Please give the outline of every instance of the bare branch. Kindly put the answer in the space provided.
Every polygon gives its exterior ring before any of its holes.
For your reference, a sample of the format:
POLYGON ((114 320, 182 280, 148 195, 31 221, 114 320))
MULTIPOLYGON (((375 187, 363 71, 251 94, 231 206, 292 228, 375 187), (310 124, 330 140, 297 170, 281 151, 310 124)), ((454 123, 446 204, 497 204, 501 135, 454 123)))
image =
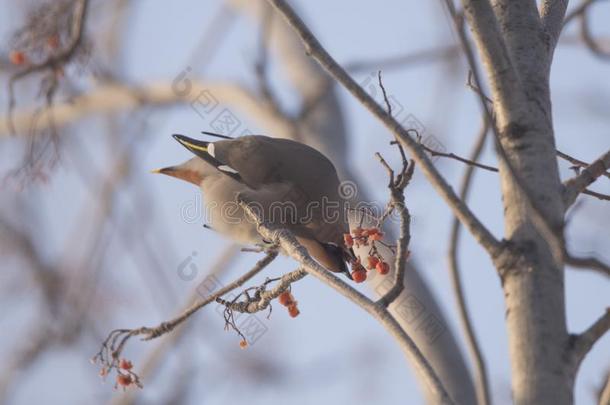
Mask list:
POLYGON ((566 252, 564 260, 566 264, 573 267, 593 270, 598 272, 603 275, 610 276, 610 265, 605 264, 600 260, 596 258, 592 257, 575 257, 566 252))
POLYGON ((151 340, 161 336, 172 331, 200 309, 213 302, 218 298, 240 287, 246 282, 260 272, 277 257, 278 253, 277 249, 272 248, 267 253, 265 257, 257 262, 253 268, 241 276, 233 282, 225 286, 209 296, 196 302, 181 314, 169 321, 164 322, 155 327, 142 327, 135 329, 118 329, 111 331, 107 338, 102 344, 100 351, 93 357, 92 362, 100 361, 103 367, 103 372, 108 373, 114 369, 118 369, 120 356, 128 340, 133 336, 144 335, 143 340, 151 340))
POLYGON ((272 300, 276 298, 285 291, 289 289, 291 284, 305 277, 308 273, 301 269, 299 269, 282 276, 279 280, 278 284, 268 291, 264 289, 270 280, 266 281, 262 286, 253 288, 256 290, 253 297, 246 295, 247 299, 243 301, 238 300, 240 296, 245 294, 240 294, 234 299, 230 301, 225 300, 219 297, 215 301, 223 305, 224 305, 231 310, 243 313, 254 313, 262 311, 268 308, 272 300))
MULTIPOLYGON (((199 325, 195 322, 187 323, 182 324, 175 328, 173 332, 160 341, 158 345, 153 350, 148 353, 146 358, 139 361, 138 376, 143 380, 148 380, 160 365, 164 364, 163 360, 186 334, 199 325)), ((230 268, 230 264, 235 261, 240 250, 239 245, 232 244, 223 250, 219 257, 209 268, 206 278, 211 276, 216 277, 230 268)), ((123 395, 115 396, 110 403, 112 405, 133 405, 135 400, 134 396, 135 391, 126 391, 123 395)), ((201 298, 200 285, 195 285, 185 302, 184 309, 185 311, 201 298)))
POLYGON ((541 6, 540 13, 542 25, 548 37, 549 44, 548 50, 551 55, 557 43, 564 23, 564 18, 568 4, 568 0, 543 0, 541 6))
POLYGON ((604 194, 587 189, 583 191, 582 194, 588 195, 596 198, 600 200, 606 201, 610 201, 610 195, 604 194))
POLYGON ((401 172, 395 179, 394 172, 378 152, 376 155, 384 167, 389 171, 390 181, 388 187, 390 191, 390 201, 388 205, 389 212, 393 210, 397 211, 400 218, 400 234, 397 243, 395 258, 395 270, 393 284, 391 288, 377 301, 377 304, 387 308, 393 302, 397 299, 404 289, 404 277, 407 260, 410 254, 408 247, 409 247, 411 236, 410 231, 411 217, 408 209, 405 203, 404 190, 412 178, 414 171, 414 161, 407 162, 403 155, 403 164, 401 172))
POLYGON ((304 270, 335 290, 374 317, 398 342, 405 353, 411 360, 420 373, 424 376, 427 383, 436 396, 442 399, 443 403, 453 404, 443 384, 427 360, 413 341, 387 309, 375 303, 326 269, 311 257, 305 248, 301 245, 290 231, 284 228, 278 229, 271 228, 261 220, 257 213, 246 202, 240 202, 240 206, 249 217, 257 224, 258 231, 264 239, 276 242, 288 256, 295 260, 302 266, 304 270))
POLYGON ((575 18, 579 16, 589 7, 597 0, 584 0, 566 15, 564 20, 563 22, 563 26, 567 25, 570 22, 575 18))
MULTIPOLYGON (((521 82, 513 65, 507 48, 504 42, 496 16, 489 1, 462 0, 465 16, 472 30, 473 36, 476 44, 481 53, 481 58, 484 65, 489 74, 491 86, 495 88, 494 94, 498 97, 497 101, 503 105, 510 106, 517 104, 524 97, 517 92, 522 87, 514 84, 521 82)), ((463 49, 468 52, 469 46, 467 39, 463 35, 462 22, 456 19, 456 14, 452 1, 446 0, 445 3, 455 21, 463 49)), ((470 55, 467 55, 474 74, 477 70, 470 55)), ((480 80, 476 83, 480 88, 480 80)))
POLYGON ((416 163, 421 167, 422 171, 437 191, 445 200, 454 213, 465 225, 481 245, 487 249, 491 256, 496 257, 501 253, 502 247, 500 243, 465 204, 460 200, 455 193, 433 165, 426 153, 401 125, 381 108, 370 95, 365 92, 327 52, 290 6, 284 0, 268 0, 279 11, 298 34, 304 43, 307 52, 339 82, 394 134, 396 138, 412 155, 416 163))
MULTIPOLYGON (((278 119, 276 115, 265 106, 261 104, 257 96, 240 85, 201 81, 194 78, 188 80, 189 91, 187 95, 177 90, 172 82, 159 82, 138 86, 133 86, 116 83, 107 83, 79 96, 62 103, 55 102, 51 108, 45 110, 38 115, 35 130, 49 129, 51 125, 51 115, 58 127, 92 115, 126 111, 137 108, 143 105, 154 106, 161 106, 184 103, 190 105, 196 112, 200 102, 206 101, 205 97, 213 97, 221 102, 235 106, 247 112, 274 133, 284 133, 290 130, 289 125, 278 119)), ((17 110, 13 113, 13 122, 15 130, 19 133, 28 131, 37 112, 36 108, 17 110)), ((8 120, 0 118, 0 136, 10 134, 10 126, 8 120)))
POLYGON ((12 113, 16 102, 14 92, 14 86, 17 81, 25 77, 34 73, 49 69, 54 71, 72 59, 82 42, 86 16, 87 16, 88 0, 76 0, 73 12, 71 29, 69 42, 66 48, 57 53, 51 54, 43 61, 39 63, 30 65, 12 75, 9 81, 9 97, 7 117, 8 126, 12 133, 15 133, 15 129, 12 123, 12 113))
MULTIPOLYGON (((557 150, 557 155, 561 158, 573 164, 572 168, 578 169, 579 168, 585 168, 591 165, 590 164, 590 163, 585 162, 565 153, 561 152, 562 151, 557 150)), ((602 175, 610 179, 610 172, 606 172, 602 174, 602 175)))
POLYGON ((580 193, 581 193, 600 176, 607 174, 607 170, 610 169, 610 150, 609 150, 599 158, 583 170, 576 176, 564 182, 564 201, 566 208, 572 205, 580 193))
MULTIPOLYGON (((476 375, 476 384, 478 404, 483 405, 491 404, 490 392, 486 364, 470 316, 468 309, 464 290, 461 278, 458 256, 458 248, 460 236, 460 223, 458 219, 454 218, 451 230, 449 253, 449 267, 453 288, 458 306, 461 324, 465 335, 467 344, 475 367, 476 375)), ((469 160, 476 161, 481 156, 485 142, 486 136, 489 130, 489 122, 484 118, 482 127, 470 157, 469 160)), ((465 171, 460 189, 460 197, 465 203, 467 200, 475 171, 473 166, 468 166, 465 171)))
POLYGON ((456 160, 466 164, 472 166, 489 171, 494 172, 499 172, 498 168, 491 166, 479 163, 470 159, 464 158, 457 155, 453 153, 449 153, 439 152, 434 150, 423 144, 421 144, 422 148, 431 154, 431 156, 436 157, 435 156, 448 158, 456 160))
POLYGON ((580 15, 580 31, 581 37, 584 42, 588 48, 596 56, 601 59, 606 60, 610 60, 610 49, 604 49, 595 39, 591 30, 588 12, 588 7, 586 7, 580 15))
POLYGON ((607 308, 603 315, 599 318, 587 329, 580 334, 575 336, 573 341, 572 352, 576 368, 580 364, 586 355, 600 338, 610 329, 610 308, 607 308))
MULTIPOLYGON (((408 209, 405 203, 404 190, 411 180, 414 172, 415 162, 412 160, 408 162, 402 146, 399 142, 395 142, 398 148, 402 158, 402 168, 400 174, 395 178, 394 172, 388 164, 379 153, 375 153, 380 162, 388 171, 390 179, 388 187, 390 192, 390 199, 385 217, 394 210, 398 212, 400 219, 400 234, 397 243, 397 248, 395 256, 395 269, 393 285, 376 303, 386 308, 398 298, 404 289, 404 279, 406 262, 410 254, 408 247, 409 247, 411 236, 410 231, 411 217, 408 209)), ((378 78, 379 85, 382 91, 387 110, 388 116, 393 117, 391 104, 388 99, 386 91, 382 81, 381 71, 378 71, 378 78)))
POLYGON ((457 58, 460 54, 460 50, 459 46, 453 45, 450 45, 441 47, 429 49, 425 49, 406 54, 383 58, 379 58, 368 61, 369 60, 346 62, 345 69, 352 74, 357 73, 374 71, 378 69, 389 70, 403 68, 406 66, 414 66, 420 64, 429 63, 437 61, 449 60, 457 58))

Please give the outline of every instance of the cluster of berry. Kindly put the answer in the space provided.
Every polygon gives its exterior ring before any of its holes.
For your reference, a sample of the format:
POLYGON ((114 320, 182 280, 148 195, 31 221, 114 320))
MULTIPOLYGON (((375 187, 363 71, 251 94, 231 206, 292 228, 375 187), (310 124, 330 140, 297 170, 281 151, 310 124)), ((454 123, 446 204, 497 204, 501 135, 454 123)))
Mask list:
POLYGON ((297 302, 294 298, 290 291, 284 291, 279 295, 278 300, 279 303, 284 306, 287 307, 289 315, 293 318, 297 317, 300 313, 299 308, 298 310, 297 302))
POLYGON ((367 246, 371 245, 371 249, 367 258, 366 268, 358 258, 352 264, 352 278, 356 283, 360 283, 366 280, 367 276, 367 270, 371 270, 375 269, 379 274, 384 275, 389 273, 390 268, 388 263, 384 261, 374 245, 374 242, 382 240, 384 234, 377 228, 365 228, 357 227, 349 233, 343 235, 345 243, 348 248, 354 247, 367 246))
MULTIPOLYGON (((24 51, 18 50, 12 50, 9 55, 9 59, 13 65, 23 65, 29 63, 29 59, 24 51)), ((60 40, 58 35, 53 35, 47 38, 47 45, 50 50, 57 50, 60 46, 60 40)))
MULTIPOLYGON (((126 359, 121 359, 118 366, 118 373, 116 378, 115 389, 119 387, 119 386, 125 389, 133 385, 141 386, 138 378, 132 370, 133 366, 132 362, 126 359)), ((100 377, 106 377, 109 372, 108 368, 104 367, 100 372, 100 377)))

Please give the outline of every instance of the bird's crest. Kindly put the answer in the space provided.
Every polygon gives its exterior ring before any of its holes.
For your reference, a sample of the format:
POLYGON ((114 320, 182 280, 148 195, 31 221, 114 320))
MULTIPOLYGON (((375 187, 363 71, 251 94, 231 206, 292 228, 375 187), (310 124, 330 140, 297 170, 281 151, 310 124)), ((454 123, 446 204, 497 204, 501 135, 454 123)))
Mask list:
POLYGON ((217 159, 214 154, 214 147, 213 143, 190 138, 180 134, 173 134, 173 137, 181 144, 194 154, 200 158, 207 162, 226 175, 241 183, 244 183, 244 181, 239 173, 234 169, 217 159))

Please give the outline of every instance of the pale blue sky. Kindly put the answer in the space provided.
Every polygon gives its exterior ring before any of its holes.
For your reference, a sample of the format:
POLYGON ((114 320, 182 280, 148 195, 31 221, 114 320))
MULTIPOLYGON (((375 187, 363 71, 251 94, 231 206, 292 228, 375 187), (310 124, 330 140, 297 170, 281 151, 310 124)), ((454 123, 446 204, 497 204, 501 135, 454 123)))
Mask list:
MULTIPOLYGON (((306 278, 295 287, 302 314, 294 321, 278 309, 269 320, 263 320, 269 331, 248 351, 240 351, 235 334, 222 332, 223 319, 210 308, 191 321, 199 325, 163 368, 160 377, 145 382, 144 403, 160 403, 165 386, 162 376, 198 370, 198 377, 191 382, 191 403, 222 404, 309 403, 420 403, 422 399, 417 382, 395 342, 363 312, 315 280, 306 278), (271 378, 254 381, 228 366, 237 355, 270 365, 271 378)), ((174 246, 175 256, 159 258, 167 268, 165 285, 159 281, 143 281, 140 265, 125 255, 120 241, 115 240, 105 253, 117 270, 104 279, 102 288, 118 293, 119 302, 111 295, 96 305, 108 305, 107 313, 118 313, 106 327, 152 325, 172 315, 195 283, 180 280, 175 272, 178 264, 196 250, 197 281, 227 242, 217 235, 180 219, 181 207, 195 199, 198 191, 188 184, 147 174, 149 169, 186 160, 189 154, 169 136, 176 131, 196 136, 209 125, 187 106, 151 110, 140 157, 127 190, 146 183, 157 203, 155 223, 162 222, 174 246), (168 298, 161 299, 147 291, 153 283, 167 288, 168 298)), ((369 60, 455 43, 441 1, 298 1, 300 12, 327 50, 340 62, 369 60)), ((552 71, 553 109, 558 148, 589 162, 609 148, 610 66, 579 46, 559 45, 552 71)), ((128 80, 135 83, 172 79, 188 65, 191 51, 218 8, 221 1, 135 1, 123 56, 128 80)), ((385 87, 451 152, 467 154, 480 122, 476 97, 464 84, 467 72, 461 62, 457 80, 448 81, 449 71, 439 64, 425 64, 384 73, 385 87)), ((502 292, 499 279, 485 254, 469 236, 463 237, 461 260, 468 301, 489 371, 496 404, 510 403, 510 372, 502 292)), ((453 330, 461 337, 446 265, 447 244, 451 214, 420 173, 407 191, 407 201, 413 217, 411 256, 441 302, 453 330)), ((112 391, 110 382, 101 387, 88 358, 98 349, 81 343, 77 350, 63 349, 44 357, 19 388, 13 404, 49 403, 76 404, 93 394, 92 401, 102 401, 112 391)), ((389 133, 344 90, 339 91, 347 119, 349 143, 357 171, 379 199, 385 199, 386 174, 371 155, 374 150, 393 157, 389 133)), ((47 197, 41 217, 55 239, 47 246, 51 257, 62 247, 74 206, 87 197, 68 158, 48 184, 36 186, 32 195, 43 194, 47 197), (78 189, 84 194, 67 193, 67 189, 78 189)), ((256 56, 256 32, 246 18, 238 17, 207 70, 205 78, 253 82, 252 66, 256 56)), ((593 273, 568 270, 566 277, 569 328, 576 333, 588 325, 610 304, 609 281, 593 273)), ((587 196, 567 229, 571 251, 582 254, 592 252, 610 261, 610 206, 587 196)), ((479 171, 469 204, 498 237, 502 235, 502 208, 496 175, 479 171)), ((592 388, 599 386, 603 374, 610 366, 610 337, 603 338, 582 365, 577 382, 576 403, 592 404, 592 388)), ((100 168, 107 161, 108 151, 97 151, 104 133, 97 120, 89 120, 76 128, 100 168)), ((594 9, 593 24, 596 34, 610 36, 610 4, 601 4, 594 9)), ((457 185, 464 168, 458 162, 438 160, 437 166, 452 184, 457 185)), ((245 254, 221 280, 226 283, 256 259, 245 254)), ((283 98, 294 104, 294 96, 273 67, 274 86, 283 98)), ((22 323, 18 317, 1 312, 0 329, 19 328, 22 323)), ((19 21, 6 18, 14 13, 0 13, 2 36, 18 27, 19 21)), ((136 361, 152 343, 131 342, 128 356, 136 361)), ((272 266, 271 275, 292 270, 295 264, 283 258, 272 266)), ((2 355, 18 336, 2 333, 2 355)), ((610 193, 610 183, 601 179, 594 189, 610 193)), ((495 165, 495 157, 488 147, 482 161, 495 165)), ((10 312, 29 313, 14 300, 10 312)), ((570 175, 567 164, 561 164, 563 177, 570 175)), ((2 0, 2 9, 17 8, 2 0)), ((574 25, 564 35, 575 35, 574 25)), ((126 196, 122 211, 130 205, 126 196)), ((2 109, 6 101, 2 91, 2 109)))

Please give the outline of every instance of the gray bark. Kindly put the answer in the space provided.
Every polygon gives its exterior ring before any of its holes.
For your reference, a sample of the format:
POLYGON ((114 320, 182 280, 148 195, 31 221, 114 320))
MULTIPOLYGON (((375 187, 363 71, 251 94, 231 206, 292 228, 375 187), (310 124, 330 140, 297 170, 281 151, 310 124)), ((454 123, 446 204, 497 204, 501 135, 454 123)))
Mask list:
MULTIPOLYGON (((505 238, 510 254, 495 260, 502 282, 506 305, 506 315, 512 370, 512 388, 515 404, 569 404, 573 402, 574 370, 566 360, 571 338, 566 326, 563 262, 553 255, 552 245, 543 237, 537 227, 532 205, 536 206, 554 229, 558 229, 556 237, 561 241, 564 210, 562 188, 556 160, 549 82, 550 61, 556 38, 550 41, 536 9, 536 2, 523 0, 509 1, 499 0, 490 5, 485 1, 464 1, 465 13, 483 61, 492 92, 499 141, 514 172, 509 167, 507 162, 501 161, 500 174, 505 216, 505 238)), ((560 10, 554 13, 553 20, 560 18, 560 10)))

